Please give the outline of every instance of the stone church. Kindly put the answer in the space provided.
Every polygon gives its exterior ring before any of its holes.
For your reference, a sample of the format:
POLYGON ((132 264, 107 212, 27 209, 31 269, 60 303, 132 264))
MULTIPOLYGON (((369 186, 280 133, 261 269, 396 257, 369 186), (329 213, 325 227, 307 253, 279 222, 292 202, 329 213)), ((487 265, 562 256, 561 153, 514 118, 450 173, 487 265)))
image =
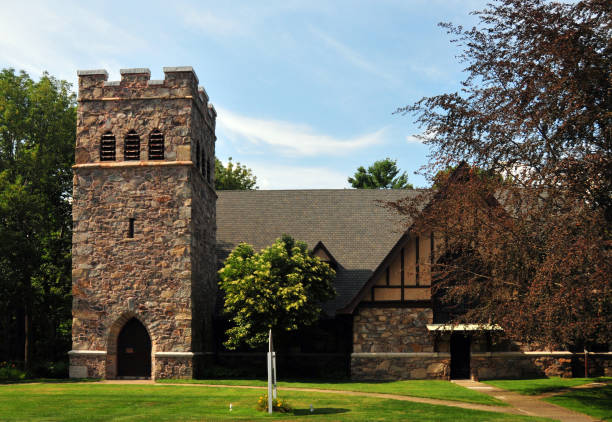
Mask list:
MULTIPOLYGON (((437 320, 432 305, 430 268, 439 239, 431 233, 408 234, 390 211, 380 205, 381 201, 396 200, 411 194, 408 190, 370 190, 214 191, 215 126, 216 112, 191 67, 167 67, 164 80, 151 80, 149 69, 122 69, 120 81, 109 81, 106 70, 78 71, 79 85, 73 200, 73 342, 70 354, 70 377, 129 378, 194 378, 220 357, 213 325, 217 303, 217 270, 230 251, 240 242, 251 243, 257 250, 269 245, 284 232, 308 243, 314 254, 335 268, 337 297, 324 306, 325 318, 341 322, 337 335, 329 336, 323 343, 342 343, 337 339, 348 334, 346 345, 329 351, 325 345, 299 354, 301 363, 309 356, 317 361, 334 354, 346 360, 347 371, 353 379, 441 379, 473 377, 487 378, 541 374, 571 375, 572 352, 526 351, 497 340, 499 327, 451 326, 437 320)), ((607 360, 601 361, 606 373, 611 371, 607 360)))

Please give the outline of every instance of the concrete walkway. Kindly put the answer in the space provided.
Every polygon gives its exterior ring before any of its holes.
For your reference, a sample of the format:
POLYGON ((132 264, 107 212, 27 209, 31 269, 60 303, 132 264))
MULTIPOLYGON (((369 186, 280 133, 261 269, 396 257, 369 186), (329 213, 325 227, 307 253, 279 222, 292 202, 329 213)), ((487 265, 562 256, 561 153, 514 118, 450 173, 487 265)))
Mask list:
POLYGON ((515 409, 525 415, 543 417, 549 418, 564 422, 590 422, 598 420, 587 415, 580 413, 543 401, 540 396, 528 396, 505 390, 486 384, 469 380, 453 380, 455 384, 492 396, 509 404, 515 409))
MULTIPOLYGON (((586 415, 540 400, 536 397, 522 395, 482 383, 468 380, 454 380, 456 384, 494 397, 509 404, 509 407, 495 406, 419 397, 391 394, 309 388, 291 387, 279 387, 278 391, 297 391, 369 397, 438 405, 491 412, 513 414, 548 418, 564 422, 592 422, 597 420, 586 415)), ((268 387, 229 385, 205 384, 159 383, 149 380, 102 380, 101 384, 123 384, 165 386, 177 386, 201 388, 232 388, 266 390, 268 387)))

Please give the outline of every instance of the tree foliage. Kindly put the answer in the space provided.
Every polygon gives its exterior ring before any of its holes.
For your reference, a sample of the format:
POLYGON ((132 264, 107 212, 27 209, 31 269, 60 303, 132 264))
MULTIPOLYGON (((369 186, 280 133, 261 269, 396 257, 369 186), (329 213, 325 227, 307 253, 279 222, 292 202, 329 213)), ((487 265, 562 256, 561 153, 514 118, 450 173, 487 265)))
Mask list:
POLYGON ((236 163, 232 162, 232 157, 229 157, 227 166, 224 166, 222 162, 217 158, 215 158, 215 190, 250 190, 257 189, 256 183, 257 179, 250 168, 242 165, 238 162, 236 163))
POLYGON ((267 343, 269 329, 276 331, 293 331, 304 325, 309 325, 317 321, 321 310, 321 303, 336 296, 332 283, 335 272, 328 265, 310 254, 305 243, 285 235, 276 240, 274 244, 258 253, 248 244, 242 243, 233 250, 225 262, 225 266, 220 271, 220 287, 225 294, 224 311, 229 314, 234 326, 227 331, 228 339, 225 345, 232 350, 244 342, 251 347, 267 343))
POLYGON ((76 121, 75 96, 70 91, 70 85, 45 74, 36 82, 24 72, 17 74, 12 68, 0 71, 0 240, 0 333, 4 340, 0 344, 0 360, 16 359, 25 361, 27 367, 33 359, 53 359, 65 353, 70 341, 70 287, 71 206, 69 200, 72 189, 72 171, 76 121))
POLYGON ((401 173, 397 166, 397 161, 386 157, 385 159, 376 161, 366 170, 363 166, 359 167, 353 177, 349 177, 348 181, 353 188, 362 189, 413 189, 412 185, 408 183, 408 177, 406 172, 401 173))
POLYGON ((437 287, 447 305, 468 303, 465 314, 455 316, 456 320, 501 323, 509 337, 554 346, 590 346, 610 342, 612 294, 610 284, 611 264, 612 178, 610 117, 612 52, 612 9, 608 1, 588 0, 573 4, 530 0, 498 0, 477 13, 479 25, 470 29, 443 23, 462 49, 467 76, 460 91, 424 98, 397 111, 414 114, 429 136, 423 140, 432 150, 429 175, 467 161, 450 175, 423 215, 410 200, 393 204, 399 211, 418 218, 417 226, 443 234, 445 241, 437 267, 439 278, 437 287), (476 168, 502 177, 478 177, 476 168))

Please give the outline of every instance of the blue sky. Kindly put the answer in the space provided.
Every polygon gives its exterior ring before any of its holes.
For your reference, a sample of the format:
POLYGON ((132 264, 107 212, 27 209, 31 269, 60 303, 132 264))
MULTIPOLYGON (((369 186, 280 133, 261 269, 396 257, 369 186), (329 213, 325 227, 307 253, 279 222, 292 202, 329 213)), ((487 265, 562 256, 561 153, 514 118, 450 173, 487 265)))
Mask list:
POLYGON ((410 116, 392 115, 396 108, 413 102, 424 96, 457 90, 463 77, 456 55, 460 52, 437 22, 445 20, 471 27, 476 21, 468 12, 483 8, 486 1, 467 0, 286 1, 209 2, 201 1, 45 2, 0 0, 0 68, 23 69, 36 78, 45 70, 52 75, 76 84, 76 70, 105 68, 109 73, 109 80, 118 80, 120 68, 149 67, 153 79, 163 79, 162 67, 188 65, 193 67, 218 112, 216 154, 224 163, 229 156, 253 169, 261 189, 330 188, 349 188, 347 179, 358 167, 386 157, 397 159, 399 168, 408 172, 410 181, 417 186, 427 186, 423 176, 412 174, 427 162, 428 149, 412 136, 421 132, 410 116))

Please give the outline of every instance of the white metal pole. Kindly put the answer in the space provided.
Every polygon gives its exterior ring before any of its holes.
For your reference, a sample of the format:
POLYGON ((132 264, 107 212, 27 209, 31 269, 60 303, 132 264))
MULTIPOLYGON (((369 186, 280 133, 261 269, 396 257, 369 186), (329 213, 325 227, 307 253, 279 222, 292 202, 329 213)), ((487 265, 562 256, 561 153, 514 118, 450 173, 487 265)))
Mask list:
POLYGON ((273 384, 273 398, 277 400, 277 376, 276 357, 276 353, 272 351, 272 364, 273 384))
POLYGON ((272 332, 270 328, 269 333, 269 350, 267 354, 268 386, 268 413, 271 414, 273 413, 273 399, 272 394, 273 396, 272 385, 272 370, 273 372, 272 365, 272 332))

